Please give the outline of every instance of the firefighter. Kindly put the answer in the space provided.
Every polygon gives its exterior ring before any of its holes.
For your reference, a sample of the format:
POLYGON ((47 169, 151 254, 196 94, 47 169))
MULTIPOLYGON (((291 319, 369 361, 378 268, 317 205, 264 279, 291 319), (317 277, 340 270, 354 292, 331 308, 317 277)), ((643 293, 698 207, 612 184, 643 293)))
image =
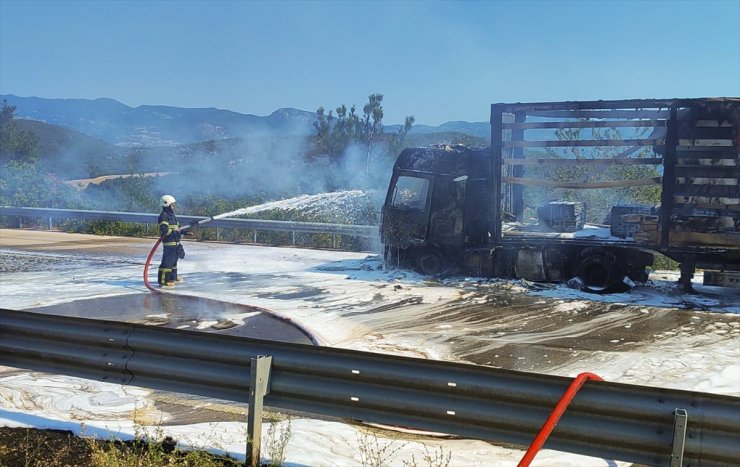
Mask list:
POLYGON ((179 224, 176 216, 174 212, 176 201, 174 197, 170 195, 163 195, 160 200, 162 211, 158 219, 160 234, 162 236, 163 252, 161 263, 159 267, 158 278, 159 287, 168 287, 173 286, 178 282, 184 282, 184 278, 178 277, 177 270, 177 265, 178 259, 184 257, 184 250, 180 242, 181 235, 188 235, 187 231, 181 233, 179 224))

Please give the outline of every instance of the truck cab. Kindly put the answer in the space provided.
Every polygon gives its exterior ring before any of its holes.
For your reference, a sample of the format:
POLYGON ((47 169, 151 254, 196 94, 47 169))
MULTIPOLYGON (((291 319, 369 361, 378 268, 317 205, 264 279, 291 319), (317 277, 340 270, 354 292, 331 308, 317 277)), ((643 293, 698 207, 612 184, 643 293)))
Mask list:
POLYGON ((385 247, 386 260, 417 269, 425 274, 433 275, 442 272, 446 265, 452 264, 465 248, 485 243, 488 233, 486 196, 490 191, 490 150, 446 145, 442 146, 406 148, 399 156, 394 166, 391 180, 381 214, 381 240, 385 247))

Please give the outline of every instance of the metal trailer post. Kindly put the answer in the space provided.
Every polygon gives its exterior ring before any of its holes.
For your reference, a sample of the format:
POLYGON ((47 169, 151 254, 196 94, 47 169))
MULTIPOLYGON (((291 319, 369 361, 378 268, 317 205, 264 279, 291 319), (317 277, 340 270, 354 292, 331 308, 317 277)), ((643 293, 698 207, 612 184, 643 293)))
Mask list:
MULTIPOLYGON (((516 218, 518 222, 524 222, 524 186, 519 184, 512 185, 512 213, 516 218)), ((511 129, 511 141, 524 141, 524 129, 516 127, 511 129)), ((512 168, 512 176, 515 178, 522 178, 525 173, 525 167, 521 165, 514 165, 512 168)), ((512 151, 512 158, 517 159, 524 159, 524 147, 514 147, 512 151)), ((526 114, 523 112, 515 112, 514 124, 526 122, 526 114)))
POLYGON ((489 221, 494 225, 489 225, 489 231, 491 234, 494 244, 498 244, 501 239, 501 229, 502 229, 500 216, 501 202, 501 170, 503 146, 502 141, 502 128, 503 107, 493 104, 491 108, 491 159, 489 168, 491 184, 491 194, 489 212, 489 221))
POLYGON ((670 244, 670 232, 673 210, 675 185, 676 183, 675 173, 678 139, 677 103, 671 106, 669 117, 667 123, 667 128, 663 159, 663 163, 664 171, 662 179, 661 194, 660 218, 659 222, 660 228, 659 248, 661 252, 668 251, 670 244))

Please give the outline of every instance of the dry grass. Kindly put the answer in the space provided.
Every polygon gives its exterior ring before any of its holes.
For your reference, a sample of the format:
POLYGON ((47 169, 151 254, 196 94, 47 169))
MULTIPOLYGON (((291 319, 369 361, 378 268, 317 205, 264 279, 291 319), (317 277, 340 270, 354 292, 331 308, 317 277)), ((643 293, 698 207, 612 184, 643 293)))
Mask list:
POLYGON ((186 451, 175 449, 173 441, 168 439, 156 440, 149 438, 138 438, 133 441, 108 440, 104 441, 77 437, 69 431, 10 428, 2 427, 0 431, 0 467, 152 467, 167 466, 190 467, 236 467, 244 464, 232 458, 214 455, 204 451, 186 451))

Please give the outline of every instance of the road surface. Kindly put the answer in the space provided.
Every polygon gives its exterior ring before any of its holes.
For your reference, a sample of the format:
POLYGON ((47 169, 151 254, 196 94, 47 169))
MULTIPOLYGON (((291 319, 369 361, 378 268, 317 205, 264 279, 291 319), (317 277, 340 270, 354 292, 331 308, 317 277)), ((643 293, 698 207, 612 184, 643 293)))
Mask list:
MULTIPOLYGON (((273 313, 299 324, 322 345, 443 360, 458 361, 572 377, 586 370, 611 381, 740 396, 740 291, 698 286, 699 295, 684 295, 672 279, 655 281, 625 294, 593 296, 557 285, 460 277, 431 281, 409 271, 383 269, 378 256, 372 254, 185 241, 186 257, 178 266, 187 281, 160 296, 145 289, 142 277, 144 261, 155 240, 97 236, 26 230, 0 230, 0 295, 3 307, 137 322, 198 330, 291 340, 305 338, 305 333, 268 317, 273 313)), ((85 384, 70 390, 62 377, 33 374, 20 370, 0 367, 0 400, 18 410, 71 420, 119 420, 131 416, 141 423, 172 425, 244 420, 244 406, 172 394, 125 389, 117 397, 127 403, 110 402, 110 387, 104 390, 85 384), (46 396, 50 386, 68 395, 60 401, 46 396), (88 391, 83 403, 79 403, 78 391, 88 391)), ((464 448, 462 465, 475 464, 474 452, 491 460, 490 447, 464 448)), ((550 462, 566 465, 616 465, 612 463, 565 462, 558 456, 550 462)), ((326 446, 336 446, 336 436, 326 433, 326 446)), ((495 459, 516 460, 518 455, 505 452, 495 459)), ((152 281, 156 272, 158 254, 152 269, 152 281)))

